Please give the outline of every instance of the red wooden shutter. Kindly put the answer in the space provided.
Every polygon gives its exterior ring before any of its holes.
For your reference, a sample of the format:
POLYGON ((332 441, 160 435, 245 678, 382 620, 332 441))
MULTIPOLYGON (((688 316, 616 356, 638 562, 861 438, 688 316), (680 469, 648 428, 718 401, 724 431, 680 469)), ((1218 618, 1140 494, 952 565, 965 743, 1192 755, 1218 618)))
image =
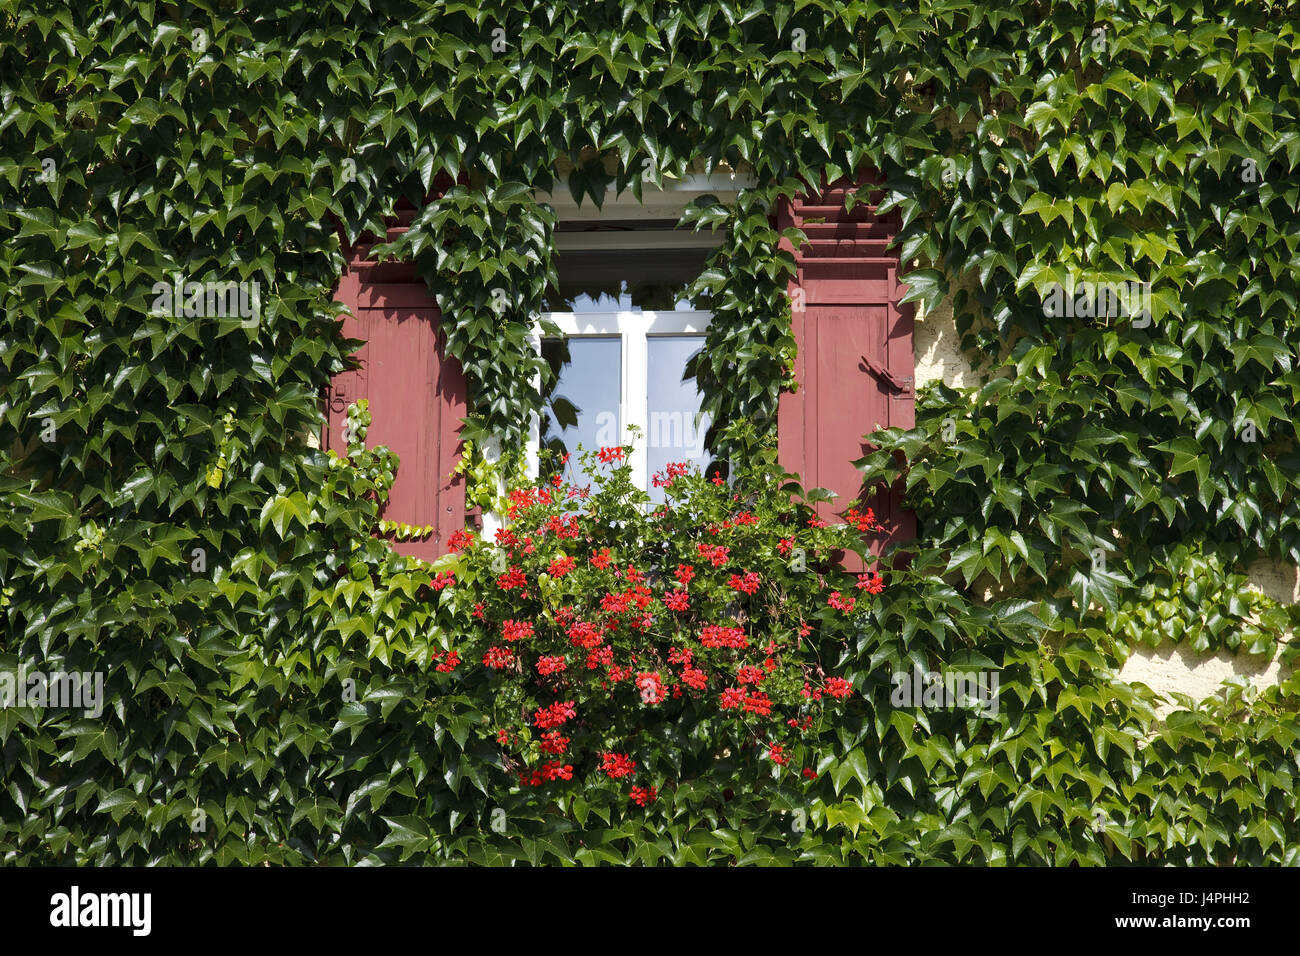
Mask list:
MULTIPOLYGON (((897 279, 899 260, 885 249, 898 227, 897 216, 877 216, 875 198, 857 203, 849 213, 844 210, 845 193, 852 185, 841 180, 818 195, 800 196, 778 209, 778 228, 800 227, 809 237, 796 254, 797 276, 791 286, 794 332, 798 347, 795 372, 800 390, 782 395, 777 423, 781 465, 802 476, 804 487, 824 487, 840 495, 834 502, 818 504, 817 511, 824 520, 841 520, 850 503, 864 494, 862 474, 850 464, 873 448, 861 437, 877 426, 914 427, 913 313, 910 305, 899 304, 904 291, 897 279)), ((889 542, 915 537, 915 515, 901 507, 901 490, 879 488, 866 499, 887 530, 868 537, 871 553, 878 556, 889 542)), ((849 567, 858 570, 858 562, 850 556, 849 567)), ((869 198, 864 186, 858 198, 869 198)))
MULTIPOLYGON (((352 309, 354 317, 342 316, 344 336, 367 342, 357 354, 361 369, 337 374, 331 382, 323 447, 346 454, 342 433, 348 404, 367 398, 372 419, 366 438, 367 446, 386 445, 401 458, 397 476, 382 518, 418 526, 434 525, 434 533, 425 539, 391 542, 397 552, 430 560, 446 552, 446 541, 452 532, 465 526, 466 507, 463 477, 450 475, 458 461, 460 420, 466 413, 467 384, 458 360, 445 355, 445 336, 440 329, 440 313, 426 287, 409 265, 379 265, 365 261, 371 244, 363 241, 354 249, 336 297, 352 309)), ((412 209, 398 215, 408 223, 412 209)), ((402 228, 396 224, 388 238, 402 228)))

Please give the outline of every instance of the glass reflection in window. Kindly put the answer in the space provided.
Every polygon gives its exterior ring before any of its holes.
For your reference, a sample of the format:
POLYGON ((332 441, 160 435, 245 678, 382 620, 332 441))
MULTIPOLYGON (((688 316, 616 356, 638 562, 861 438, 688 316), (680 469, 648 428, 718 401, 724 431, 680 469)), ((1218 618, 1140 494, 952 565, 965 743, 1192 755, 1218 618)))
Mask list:
MULTIPOLYGON (((704 345, 704 337, 695 335, 661 335, 647 338, 648 362, 647 393, 647 463, 650 478, 664 470, 669 462, 689 462, 704 470, 710 461, 705 452, 704 441, 709 424, 708 415, 700 415, 701 397, 694 380, 685 377, 688 362, 704 345)), ((654 501, 661 502, 665 498, 663 488, 655 488, 650 480, 648 490, 654 501)))
MULTIPOLYGON (((542 342, 542 355, 553 371, 553 384, 547 396, 546 408, 540 422, 540 447, 561 454, 568 453, 576 456, 579 446, 592 451, 624 441, 620 419, 621 375, 621 339, 616 336, 583 336, 566 339, 547 339, 542 342)), ((590 481, 591 477, 580 472, 576 457, 570 461, 571 473, 580 484, 590 481)), ((550 465, 553 470, 559 466, 557 462, 550 465)))

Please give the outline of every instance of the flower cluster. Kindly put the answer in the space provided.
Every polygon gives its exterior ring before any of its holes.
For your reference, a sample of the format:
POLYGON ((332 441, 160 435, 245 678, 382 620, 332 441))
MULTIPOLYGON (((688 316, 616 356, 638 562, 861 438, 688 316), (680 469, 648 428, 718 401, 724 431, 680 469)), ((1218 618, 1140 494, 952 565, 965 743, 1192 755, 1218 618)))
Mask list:
POLYGON ((510 620, 506 620, 503 624, 503 633, 505 641, 512 642, 524 638, 531 637, 534 633, 534 625, 530 622, 510 620))
POLYGON ((540 656, 536 663, 536 669, 539 675, 545 676, 559 673, 567 670, 567 659, 562 655, 540 656))
POLYGON ((614 466, 591 492, 570 486, 559 473, 508 493, 508 525, 486 540, 466 531, 453 533, 448 548, 457 557, 433 576, 439 632, 467 635, 458 650, 432 652, 435 667, 459 680, 485 680, 497 712, 490 726, 504 766, 521 787, 617 785, 636 806, 649 807, 683 764, 669 742, 690 737, 723 752, 765 755, 764 765, 812 782, 819 754, 812 745, 823 709, 849 699, 854 685, 821 669, 834 641, 847 642, 857 613, 886 586, 881 572, 852 575, 831 560, 877 524, 872 510, 848 510, 849 524, 829 526, 781 490, 781 483, 744 475, 711 479, 674 462, 652 480, 667 499, 651 511, 629 486, 628 447, 612 447, 583 457, 614 466), (694 732, 681 722, 707 722, 709 728, 694 732), (807 558, 796 567, 787 557, 796 550, 807 558), (840 615, 811 614, 829 604, 840 615))
POLYGON ((878 573, 874 574, 859 574, 857 578, 856 588, 863 590, 870 594, 880 594, 884 589, 884 582, 882 577, 878 573))
POLYGON ((730 548, 722 546, 700 543, 697 547, 698 554, 704 559, 710 562, 713 567, 721 567, 726 564, 729 556, 730 548))
POLYGON ((509 650, 501 647, 495 646, 488 648, 483 657, 483 663, 486 667, 494 669, 503 669, 512 665, 515 661, 515 655, 509 650))
POLYGON ((635 683, 641 695, 642 702, 651 705, 660 703, 665 699, 666 693, 663 682, 658 672, 645 672, 638 673, 635 683))
POLYGON ((677 612, 685 612, 689 610, 690 605, 688 592, 684 589, 678 589, 666 593, 663 599, 666 607, 671 610, 677 612))
POLYGON ((878 532, 884 530, 883 526, 878 522, 873 509, 869 507, 863 512, 859 512, 856 507, 850 507, 845 513, 846 520, 860 532, 878 532))
POLYGON ((475 538, 473 533, 462 529, 458 529, 449 536, 448 543, 448 549, 450 553, 455 553, 470 547, 474 544, 475 538))
POLYGON ((659 472, 652 476, 652 485, 656 488, 671 488, 676 478, 683 477, 689 473, 689 465, 683 461, 678 463, 668 463, 664 472, 659 472))
POLYGON ((563 764, 560 760, 545 762, 541 767, 530 772, 522 771, 518 773, 519 782, 523 786, 539 787, 545 782, 559 780, 571 780, 573 776, 573 764, 563 764))
POLYGON ((566 556, 556 559, 549 564, 546 572, 553 577, 560 578, 572 571, 576 566, 576 559, 566 556))
POLYGON ((829 595, 828 602, 832 608, 846 612, 851 612, 855 605, 856 599, 852 597, 843 597, 839 591, 834 591, 829 595))
POLYGON ((707 625, 702 630, 699 636, 699 640, 704 647, 713 649, 728 648, 743 648, 748 646, 749 641, 743 628, 718 625, 707 625))
POLYGON ((545 729, 562 725, 569 719, 576 716, 576 710, 571 702, 558 702, 547 707, 538 708, 534 718, 534 724, 539 728, 545 729))
POLYGON ((728 586, 749 595, 753 595, 759 588, 761 581, 760 576, 755 572, 746 571, 743 575, 732 574, 728 581, 728 586))
POLYGON ((460 655, 456 650, 446 651, 434 651, 431 655, 431 660, 436 662, 435 669, 437 672, 452 673, 461 662, 460 655))
POLYGON ((629 755, 607 752, 601 755, 602 760, 601 769, 610 779, 616 779, 630 775, 635 771, 636 763, 629 755))

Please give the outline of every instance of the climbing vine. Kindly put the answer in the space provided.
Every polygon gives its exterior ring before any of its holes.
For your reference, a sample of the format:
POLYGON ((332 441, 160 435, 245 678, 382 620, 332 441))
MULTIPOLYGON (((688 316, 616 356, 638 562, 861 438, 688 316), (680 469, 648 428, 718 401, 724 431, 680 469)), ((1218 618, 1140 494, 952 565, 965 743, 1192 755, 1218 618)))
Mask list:
POLYGON ((1168 702, 1115 676, 1132 647, 1160 639, 1295 659, 1292 609, 1245 594, 1241 575, 1255 557, 1300 561, 1297 284, 1300 45, 1296 3, 1047 0, 1008 8, 961 0, 538 4, 328 0, 314 4, 0 0, 0 619, 0 671, 103 673, 105 709, 0 706, 0 854, 6 863, 472 861, 1290 863, 1300 860, 1295 791, 1299 689, 1289 676, 1260 693, 1229 687, 1217 700, 1168 702), (911 299, 930 311, 947 296, 981 381, 974 389, 934 388, 920 398, 916 430, 876 433, 861 465, 868 480, 902 480, 921 523, 884 592, 827 664, 856 690, 815 742, 817 781, 796 793, 726 762, 698 777, 665 778, 653 808, 499 786, 500 752, 473 734, 492 702, 447 688, 434 664, 432 573, 373 538, 397 461, 353 435, 346 460, 308 449, 302 436, 320 427, 320 390, 347 359, 332 298, 348 242, 384 229, 402 199, 420 209, 409 229, 374 253, 414 261, 441 309, 448 346, 470 377, 470 470, 496 439, 509 477, 550 373, 528 340, 552 266, 553 212, 533 196, 564 184, 584 203, 698 170, 745 169, 755 182, 730 203, 701 200, 680 225, 718 231, 724 241, 697 284, 714 302, 707 348, 692 369, 714 422, 713 449, 752 461, 771 455, 778 394, 792 384, 791 261, 771 217, 778 198, 868 169, 902 224, 897 247, 911 299), (999 674, 999 712, 896 705, 897 676, 957 668, 999 674))

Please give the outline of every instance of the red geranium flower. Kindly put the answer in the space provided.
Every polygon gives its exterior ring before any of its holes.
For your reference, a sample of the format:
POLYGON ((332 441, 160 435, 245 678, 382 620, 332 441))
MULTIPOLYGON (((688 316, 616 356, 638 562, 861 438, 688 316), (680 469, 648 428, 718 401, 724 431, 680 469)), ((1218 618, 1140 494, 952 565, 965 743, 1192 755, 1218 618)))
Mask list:
POLYGON ((494 669, 502 669, 513 664, 515 660, 513 653, 508 649, 497 646, 493 646, 488 649, 483 658, 483 664, 487 667, 494 669))
POLYGON ((564 754, 570 742, 571 738, 563 736, 557 731, 550 731, 541 735, 539 746, 543 753, 558 756, 564 754))
POLYGON ((853 691, 853 685, 847 680, 840 677, 832 677, 827 680, 825 690, 828 695, 838 699, 844 699, 851 695, 853 691))
POLYGON ((845 516, 847 521, 855 526, 858 531, 863 532, 884 530, 882 525, 878 522, 872 508, 867 508, 866 513, 861 513, 855 508, 849 508, 845 516))
POLYGON ((526 578, 523 572, 517 567, 511 567, 507 572, 499 576, 497 580, 498 587, 507 592, 517 587, 522 591, 526 584, 526 578))
POLYGON ((579 621, 570 626, 567 632, 572 646, 588 649, 594 648, 601 643, 602 639, 599 628, 588 622, 579 621))
POLYGON ((616 779, 630 775, 635 771, 636 763, 629 755, 610 752, 601 753, 602 761, 601 769, 610 779, 616 779))
POLYGON ((565 701, 555 703, 547 707, 538 708, 535 713, 534 722, 535 726, 542 729, 548 729, 562 725, 569 719, 576 716, 576 710, 572 702, 565 701))
POLYGON ((565 657, 561 655, 555 655, 553 656, 541 656, 536 663, 536 669, 539 674, 545 676, 565 671, 567 667, 567 662, 565 657))
POLYGON ((741 591, 749 595, 754 594, 760 586, 761 580, 760 576, 755 572, 744 572, 743 576, 734 574, 730 576, 728 586, 736 590, 741 591))
POLYGON ((720 567, 726 564, 729 556, 730 549, 727 547, 700 543, 697 547, 697 551, 700 555, 711 563, 713 567, 720 567))
POLYGON ((446 652, 434 651, 431 656, 432 660, 441 662, 436 665, 435 670, 439 672, 448 673, 454 670, 461 662, 458 651, 451 650, 446 652))
POLYGON ((553 560, 548 566, 548 572, 552 577, 561 578, 574 569, 576 562, 574 558, 567 556, 553 560))
POLYGON ((742 628, 717 625, 708 625, 701 631, 700 640, 705 646, 713 649, 726 648, 739 648, 748 646, 748 640, 742 628))
POLYGON ((474 544, 475 538, 473 533, 462 529, 458 529, 453 531, 448 540, 448 548, 449 552, 454 553, 466 548, 470 547, 474 544))
POLYGON ((834 591, 829 597, 829 604, 833 608, 847 612, 852 611, 856 600, 852 597, 842 598, 839 591, 834 591))
POLYGON ((665 699, 666 693, 659 672, 642 672, 637 674, 635 683, 640 693, 643 703, 650 704, 658 704, 665 699))
POLYGON ((707 686, 707 676, 703 670, 693 668, 689 666, 683 669, 681 676, 682 682, 695 689, 702 690, 707 686))
POLYGON ((610 592, 601 598, 600 605, 604 612, 616 614, 626 612, 630 607, 632 599, 630 592, 610 592))
POLYGON ((880 594, 884 589, 884 581, 880 574, 868 574, 864 573, 857 576, 856 588, 866 591, 871 594, 880 594))
POLYGON ((745 700, 745 695, 743 691, 738 688, 727 688, 721 693, 719 705, 721 709, 733 709, 741 706, 745 700))
POLYGON ((678 589, 667 593, 664 598, 664 603, 670 610, 682 612, 689 610, 689 597, 686 591, 678 589))
POLYGON ((594 670, 601 666, 611 667, 613 659, 613 653, 612 648, 607 645, 589 652, 585 663, 588 670, 594 670))
POLYGON ((557 760, 544 764, 541 769, 541 775, 544 780, 551 781, 558 779, 571 780, 573 775, 573 770, 572 765, 564 764, 557 760))
POLYGON ((631 677, 633 672, 632 668, 620 665, 612 664, 608 664, 608 680, 614 683, 618 683, 631 677))
POLYGON ((531 622, 508 620, 503 623, 503 631, 505 640, 512 642, 519 639, 534 636, 534 626, 531 622))

